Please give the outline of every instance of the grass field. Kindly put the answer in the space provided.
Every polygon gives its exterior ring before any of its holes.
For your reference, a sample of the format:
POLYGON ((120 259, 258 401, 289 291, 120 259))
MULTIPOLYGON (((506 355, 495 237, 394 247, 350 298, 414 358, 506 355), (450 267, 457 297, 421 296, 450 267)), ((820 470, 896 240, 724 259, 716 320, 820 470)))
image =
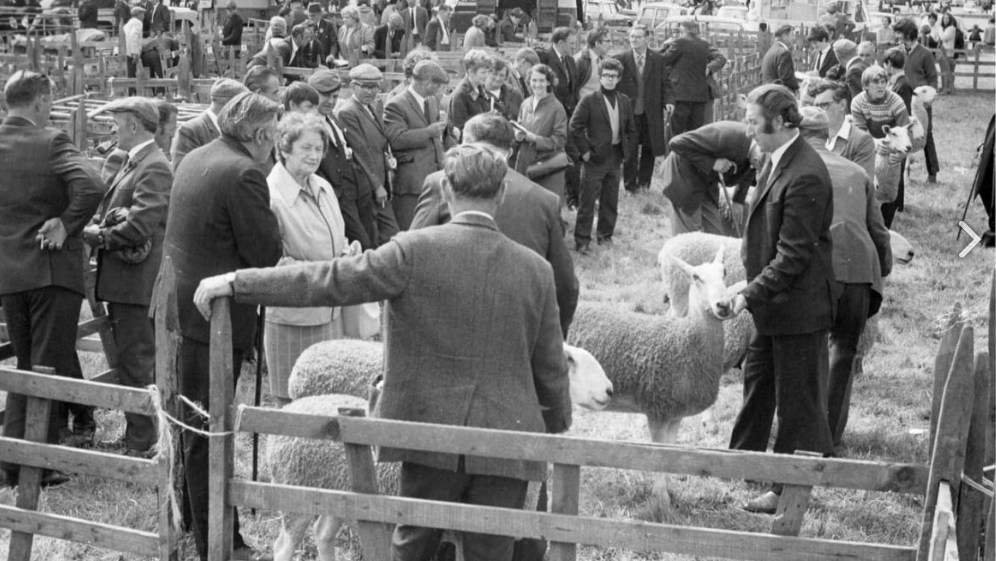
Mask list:
MULTIPOLYGON (((991 95, 940 96, 935 107, 935 134, 942 167, 937 185, 926 185, 922 154, 913 159, 905 213, 898 214, 893 227, 913 242, 918 254, 911 265, 894 267, 881 313, 880 337, 872 354, 865 361, 865 375, 856 382, 850 421, 841 452, 843 457, 927 463, 926 441, 931 394, 933 361, 942 319, 956 301, 963 303, 977 328, 977 346, 983 343, 988 278, 995 264, 993 251, 978 247, 963 259, 957 256, 967 240, 956 241, 957 225, 976 170, 974 155, 995 105, 991 95)), ((738 508, 759 489, 743 482, 694 477, 675 478, 670 489, 673 508, 665 510, 651 506, 652 475, 640 472, 584 469, 580 511, 587 516, 637 519, 747 531, 768 531, 772 517, 750 514, 738 508)), ((584 299, 614 302, 629 309, 658 313, 665 311, 655 257, 670 231, 668 205, 657 184, 651 193, 634 197, 622 196, 616 244, 576 259, 584 299)), ((908 545, 917 539, 922 504, 919 498, 894 494, 816 489, 802 529, 802 536, 908 545)), ((155 496, 149 489, 79 476, 66 485, 42 493, 42 510, 147 530, 155 530, 155 496)), ((724 379, 712 420, 687 419, 681 429, 680 445, 725 448, 741 399, 741 385, 736 372, 724 379)), ((625 440, 647 440, 646 423, 642 416, 582 412, 575 415, 574 434, 625 440)), ((78 544, 37 537, 33 560, 116 560, 130 557, 78 544)), ((269 547, 280 528, 276 513, 262 511, 255 520, 243 511, 243 534, 258 547, 269 547)), ((581 547, 579 558, 585 561, 691 559, 686 556, 581 547)), ((98 441, 113 442, 122 430, 120 413, 100 411, 98 441)), ((340 559, 359 559, 359 551, 351 531, 340 535, 340 559)), ((240 475, 249 476, 249 439, 243 436, 237 442, 240 475)), ((977 201, 971 205, 966 221, 979 233, 985 230, 985 215, 977 201)), ((90 355, 83 357, 90 375, 103 369, 102 357, 90 355)), ((243 400, 251 400, 248 370, 238 393, 243 400)), ((14 492, 0 489, 0 504, 14 504, 14 492)), ((309 542, 300 558, 313 560, 316 550, 309 542)), ((0 532, 0 552, 6 552, 9 533, 0 532)), ((195 559, 191 542, 186 541, 186 559, 195 559)))

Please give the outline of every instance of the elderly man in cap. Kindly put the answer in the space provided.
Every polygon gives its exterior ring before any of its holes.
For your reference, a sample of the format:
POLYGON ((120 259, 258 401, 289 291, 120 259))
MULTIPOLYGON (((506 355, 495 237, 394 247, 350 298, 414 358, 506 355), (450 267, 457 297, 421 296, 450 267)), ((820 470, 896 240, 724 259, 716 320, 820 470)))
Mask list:
POLYGON ((376 235, 371 241, 376 247, 386 243, 399 231, 393 208, 389 201, 391 194, 391 177, 396 167, 396 161, 392 155, 387 133, 380 113, 374 105, 382 78, 382 72, 370 64, 362 64, 351 69, 349 73, 353 94, 342 103, 338 116, 344 128, 347 143, 354 149, 353 156, 358 167, 358 190, 372 194, 376 213, 376 235))
MULTIPOLYGON (((101 110, 113 115, 119 149, 127 152, 127 158, 109 183, 109 189, 92 223, 83 230, 83 240, 97 251, 96 298, 108 303, 120 384, 138 388, 154 383, 155 341, 153 325, 149 318, 149 309, 154 283, 161 260, 169 196, 173 178, 169 162, 154 140, 159 123, 159 110, 151 99, 139 97, 117 99, 101 110)), ((149 416, 125 413, 127 425, 121 441, 127 455, 149 457, 157 440, 155 421, 149 416)))
POLYGON ((182 124, 178 129, 172 148, 171 158, 173 172, 177 169, 185 156, 195 149, 205 145, 219 136, 218 116, 227 102, 238 94, 248 91, 247 87, 235 80, 227 78, 221 78, 214 83, 210 92, 211 105, 206 110, 196 117, 182 124))
MULTIPOLYGON (((125 39, 125 53, 127 57, 127 76, 134 79, 137 75, 138 64, 145 64, 146 61, 143 55, 148 45, 156 40, 155 39, 147 40, 143 39, 143 23, 146 12, 145 8, 141 6, 135 6, 131 8, 131 18, 122 28, 125 39)), ((130 87, 130 92, 133 96, 136 90, 130 87)))
POLYGON ((827 383, 828 419, 834 445, 839 445, 848 417, 853 365, 859 338, 867 319, 878 312, 883 296, 882 278, 891 273, 892 257, 889 234, 876 200, 873 180, 860 166, 833 153, 826 147, 829 119, 825 112, 815 107, 803 107, 800 134, 823 160, 830 175, 833 189, 833 218, 831 226, 833 268, 835 279, 836 312, 830 329, 829 372, 827 383))
POLYGON ((442 89, 449 81, 447 73, 438 63, 426 60, 418 63, 413 70, 413 80, 408 89, 389 100, 385 107, 385 126, 392 152, 397 162, 397 169, 394 182, 392 204, 397 223, 401 230, 407 230, 411 224, 426 176, 441 169, 445 149, 451 144, 451 138, 446 134, 447 122, 440 110, 438 98, 442 89))
POLYGON ((857 44, 847 39, 840 39, 833 43, 833 49, 839 62, 838 66, 826 76, 831 79, 845 82, 848 87, 851 100, 863 91, 861 80, 862 74, 868 66, 858 55, 857 44))
POLYGON ((314 32, 314 38, 320 45, 321 54, 320 61, 324 61, 330 56, 337 56, 338 52, 338 31, 335 23, 324 18, 321 4, 317 2, 311 2, 308 6, 307 10, 308 20, 312 24, 314 32))
POLYGON ((359 178, 362 173, 354 158, 343 128, 334 112, 341 87, 341 81, 338 75, 330 70, 320 69, 308 77, 308 82, 319 94, 318 112, 329 136, 329 145, 320 164, 317 173, 331 184, 339 202, 340 212, 343 217, 346 237, 351 241, 359 241, 363 250, 374 249, 377 236, 376 219, 372 193, 366 188, 361 188, 359 178))

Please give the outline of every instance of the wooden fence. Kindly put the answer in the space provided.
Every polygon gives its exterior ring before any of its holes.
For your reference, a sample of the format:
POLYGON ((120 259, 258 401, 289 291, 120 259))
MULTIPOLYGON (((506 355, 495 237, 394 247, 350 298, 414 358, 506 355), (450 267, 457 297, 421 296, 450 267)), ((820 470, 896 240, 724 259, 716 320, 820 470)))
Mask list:
POLYGON ((222 298, 213 302, 211 326, 211 432, 219 434, 211 439, 209 560, 229 560, 234 506, 276 511, 329 515, 357 520, 365 559, 386 559, 390 544, 390 525, 401 523, 452 530, 551 540, 551 560, 576 559, 576 544, 764 561, 863 559, 867 561, 919 561, 951 559, 961 547, 964 560, 977 549, 982 510, 981 501, 960 499, 963 478, 981 477, 980 451, 986 450, 990 375, 988 351, 974 351, 974 328, 954 315, 938 352, 935 374, 941 381, 935 404, 931 460, 929 466, 703 449, 403 422, 362 417, 362 412, 344 410, 336 417, 294 414, 273 409, 232 406, 234 383, 231 361, 230 301, 222 298), (785 487, 770 534, 587 517, 578 514, 581 466, 671 473, 784 483, 785 487), (532 512, 384 496, 378 493, 371 447, 378 446, 553 463, 551 512, 532 512), (798 537, 813 486, 925 495, 921 536, 916 545, 902 546, 798 537), (233 431, 338 441, 345 444, 353 491, 311 489, 242 481, 234 478, 233 431))

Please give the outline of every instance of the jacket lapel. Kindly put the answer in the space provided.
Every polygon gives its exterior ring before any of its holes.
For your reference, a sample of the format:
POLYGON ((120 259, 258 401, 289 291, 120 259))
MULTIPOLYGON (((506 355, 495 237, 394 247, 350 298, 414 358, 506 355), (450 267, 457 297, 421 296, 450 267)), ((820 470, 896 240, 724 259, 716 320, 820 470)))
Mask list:
MULTIPOLYGON (((429 122, 427 121, 427 117, 424 113, 424 108, 419 106, 416 100, 409 90, 405 90, 405 97, 409 104, 411 109, 415 114, 419 115, 420 119, 428 126, 429 122)), ((431 102, 430 104, 430 115, 431 113, 431 102)))
POLYGON ((761 202, 767 195, 774 183, 779 179, 782 172, 789 163, 793 160, 798 148, 798 143, 803 141, 801 136, 797 136, 783 154, 776 167, 772 169, 768 178, 766 185, 762 186, 751 206, 751 216, 754 210, 760 206, 761 202))

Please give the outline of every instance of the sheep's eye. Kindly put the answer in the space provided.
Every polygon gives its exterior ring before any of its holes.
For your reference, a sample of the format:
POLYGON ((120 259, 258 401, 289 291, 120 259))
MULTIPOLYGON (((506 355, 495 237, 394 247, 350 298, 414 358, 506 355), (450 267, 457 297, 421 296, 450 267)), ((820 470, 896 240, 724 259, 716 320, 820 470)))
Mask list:
POLYGON ((702 281, 701 277, 697 274, 693 274, 692 277, 692 279, 694 282, 701 283, 702 281))

